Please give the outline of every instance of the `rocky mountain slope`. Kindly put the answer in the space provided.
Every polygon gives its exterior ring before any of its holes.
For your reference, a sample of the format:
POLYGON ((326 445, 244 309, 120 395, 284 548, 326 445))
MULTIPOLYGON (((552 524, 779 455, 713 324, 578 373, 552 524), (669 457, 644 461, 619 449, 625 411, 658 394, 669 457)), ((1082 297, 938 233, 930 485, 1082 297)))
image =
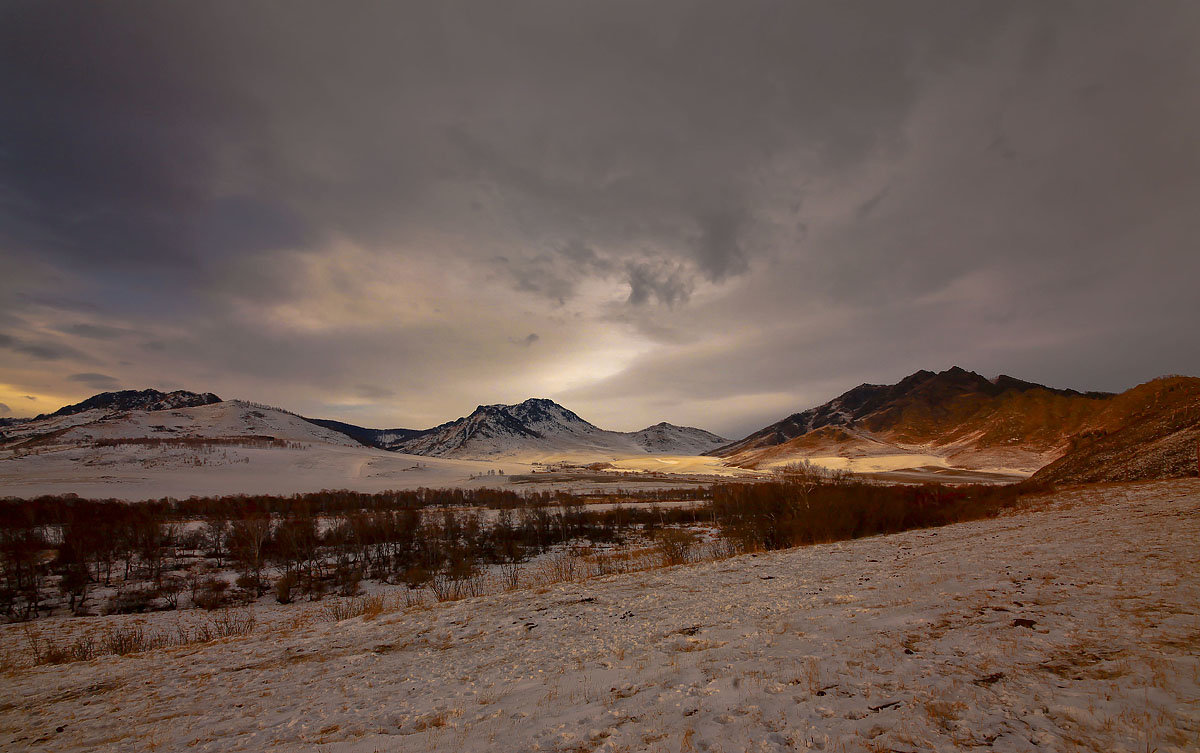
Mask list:
POLYGON ((745 467, 763 467, 798 457, 818 455, 843 456, 919 452, 946 457, 954 465, 967 468, 1000 467, 1036 470, 1063 453, 1071 437, 1084 429, 1088 421, 1112 396, 1106 393, 1086 393, 1043 386, 1004 375, 991 380, 955 366, 943 372, 919 371, 892 385, 860 385, 825 404, 788 417, 741 440, 710 452, 745 467))
POLYGON ((1082 432, 1071 438, 1070 445, 1064 456, 1035 473, 1033 480, 1064 484, 1185 477, 1197 475, 1200 458, 1200 379, 1184 377, 1168 377, 1143 384, 1113 398, 1082 432))
POLYGON ((1036 478, 1057 483, 1165 478, 1194 474, 1200 430, 1200 379, 1181 377, 1160 378, 1118 394, 1055 389, 1005 376, 991 380, 956 367, 942 372, 919 371, 894 385, 860 385, 826 404, 788 417, 736 442, 709 452, 744 468, 764 468, 804 458, 830 456, 847 458, 918 452, 962 468, 1004 467, 1038 473, 1036 478))

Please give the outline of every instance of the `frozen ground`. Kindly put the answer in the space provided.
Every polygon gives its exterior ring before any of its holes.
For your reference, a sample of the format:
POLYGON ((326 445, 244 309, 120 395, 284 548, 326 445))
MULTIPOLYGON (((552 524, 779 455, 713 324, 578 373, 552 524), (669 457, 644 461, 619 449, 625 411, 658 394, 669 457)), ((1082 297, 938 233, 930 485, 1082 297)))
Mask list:
POLYGON ((843 751, 996 750, 1196 751, 1200 738, 1200 481, 1178 481, 1078 489, 1033 502, 1030 509, 992 520, 527 590, 344 621, 275 628, 224 642, 60 666, 13 670, 0 679, 0 748, 17 751, 362 751, 604 750, 713 751, 816 749, 843 751))
POLYGON ((136 501, 167 496, 178 497, 235 494, 286 494, 334 489, 350 489, 366 492, 423 487, 502 486, 504 478, 488 476, 488 471, 523 472, 529 468, 521 464, 430 458, 399 454, 366 447, 312 442, 289 448, 269 447, 219 446, 207 451, 184 447, 78 447, 0 459, 0 496, 30 497, 45 494, 75 493, 89 498, 116 498, 136 501))

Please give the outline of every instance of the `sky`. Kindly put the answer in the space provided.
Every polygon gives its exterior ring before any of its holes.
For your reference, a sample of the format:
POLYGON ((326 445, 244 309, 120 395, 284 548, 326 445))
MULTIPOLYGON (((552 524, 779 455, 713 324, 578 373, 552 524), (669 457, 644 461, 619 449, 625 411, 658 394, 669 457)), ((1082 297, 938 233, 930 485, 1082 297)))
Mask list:
POLYGON ((0 20, 0 416, 31 416, 112 388, 205 390, 371 427, 427 428, 485 405, 547 396, 606 429, 632 430, 664 420, 738 437, 864 383, 891 383, 916 370, 961 366, 989 377, 1004 373, 1053 386, 1118 391, 1167 373, 1200 374, 1200 2, 1137 2, 782 2, 575 2, 60 2, 3 0, 0 20))

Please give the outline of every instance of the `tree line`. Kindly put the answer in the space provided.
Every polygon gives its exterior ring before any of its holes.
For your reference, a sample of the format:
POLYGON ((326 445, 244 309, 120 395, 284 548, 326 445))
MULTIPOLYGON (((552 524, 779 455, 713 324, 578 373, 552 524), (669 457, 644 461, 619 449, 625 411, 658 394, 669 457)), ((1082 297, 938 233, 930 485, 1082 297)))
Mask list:
MULTIPOLYGON (((488 565, 516 563, 569 541, 617 542, 631 532, 699 522, 703 509, 621 504, 671 496, 663 491, 624 493, 602 509, 584 503, 593 498, 558 492, 521 495, 499 490, 422 490, 376 494, 325 492, 304 495, 216 497, 139 503, 60 497, 0 501, 0 613, 13 620, 35 617, 59 603, 79 614, 96 588, 117 588, 102 608, 113 613, 177 607, 181 599, 209 609, 252 600, 273 589, 277 600, 287 603, 298 595, 318 597, 329 591, 351 596, 364 578, 417 587, 458 587, 488 565), (220 575, 225 569, 238 573, 233 583, 220 575)), ((683 496, 703 496, 686 489, 683 496)))
POLYGON ((719 483, 707 488, 621 492, 602 497, 555 491, 518 492, 494 489, 422 489, 369 494, 342 490, 284 496, 244 495, 130 503, 62 496, 0 501, 0 614, 14 620, 32 618, 62 606, 74 613, 145 611, 186 605, 213 608, 248 602, 270 593, 283 604, 300 597, 355 594, 364 579, 433 590, 437 597, 461 593, 485 568, 498 567, 515 587, 520 562, 570 542, 620 543, 635 535, 652 539, 664 550, 664 563, 686 563, 692 537, 680 529, 701 524, 717 529, 728 553, 763 551, 939 525, 993 515, 1015 506, 1023 495, 1046 490, 1026 484, 1004 486, 884 485, 807 466, 784 467, 771 481, 719 483), (693 499, 694 506, 633 504, 693 499), (105 588, 103 604, 89 596, 105 588))

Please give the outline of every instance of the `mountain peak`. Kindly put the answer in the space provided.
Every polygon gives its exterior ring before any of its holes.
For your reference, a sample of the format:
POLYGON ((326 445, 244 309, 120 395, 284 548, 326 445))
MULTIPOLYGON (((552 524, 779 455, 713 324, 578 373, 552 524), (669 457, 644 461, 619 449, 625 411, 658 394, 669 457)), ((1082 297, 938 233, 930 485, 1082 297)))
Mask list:
MULTIPOLYGON (((956 365, 939 372, 918 370, 893 385, 859 385, 825 404, 790 416, 757 432, 742 440, 714 450, 711 454, 727 457, 739 453, 776 446, 826 427, 838 427, 867 436, 885 436, 911 444, 921 444, 938 438, 941 430, 949 431, 956 415, 964 425, 982 421, 994 411, 1014 412, 1013 423, 1031 420, 1012 405, 1011 398, 1040 390, 1058 397, 1096 399, 1104 396, 1051 388, 1002 375, 992 380, 956 365)), ((1037 429, 1048 436, 1053 432, 1037 429)))
POLYGON ((600 429, 563 406, 547 398, 532 397, 514 405, 480 405, 471 414, 446 423, 389 447, 402 452, 423 455, 483 458, 514 455, 549 456, 564 452, 586 452, 611 457, 640 453, 693 454, 719 446, 727 441, 704 430, 676 426, 663 422, 637 432, 624 433, 600 429))

